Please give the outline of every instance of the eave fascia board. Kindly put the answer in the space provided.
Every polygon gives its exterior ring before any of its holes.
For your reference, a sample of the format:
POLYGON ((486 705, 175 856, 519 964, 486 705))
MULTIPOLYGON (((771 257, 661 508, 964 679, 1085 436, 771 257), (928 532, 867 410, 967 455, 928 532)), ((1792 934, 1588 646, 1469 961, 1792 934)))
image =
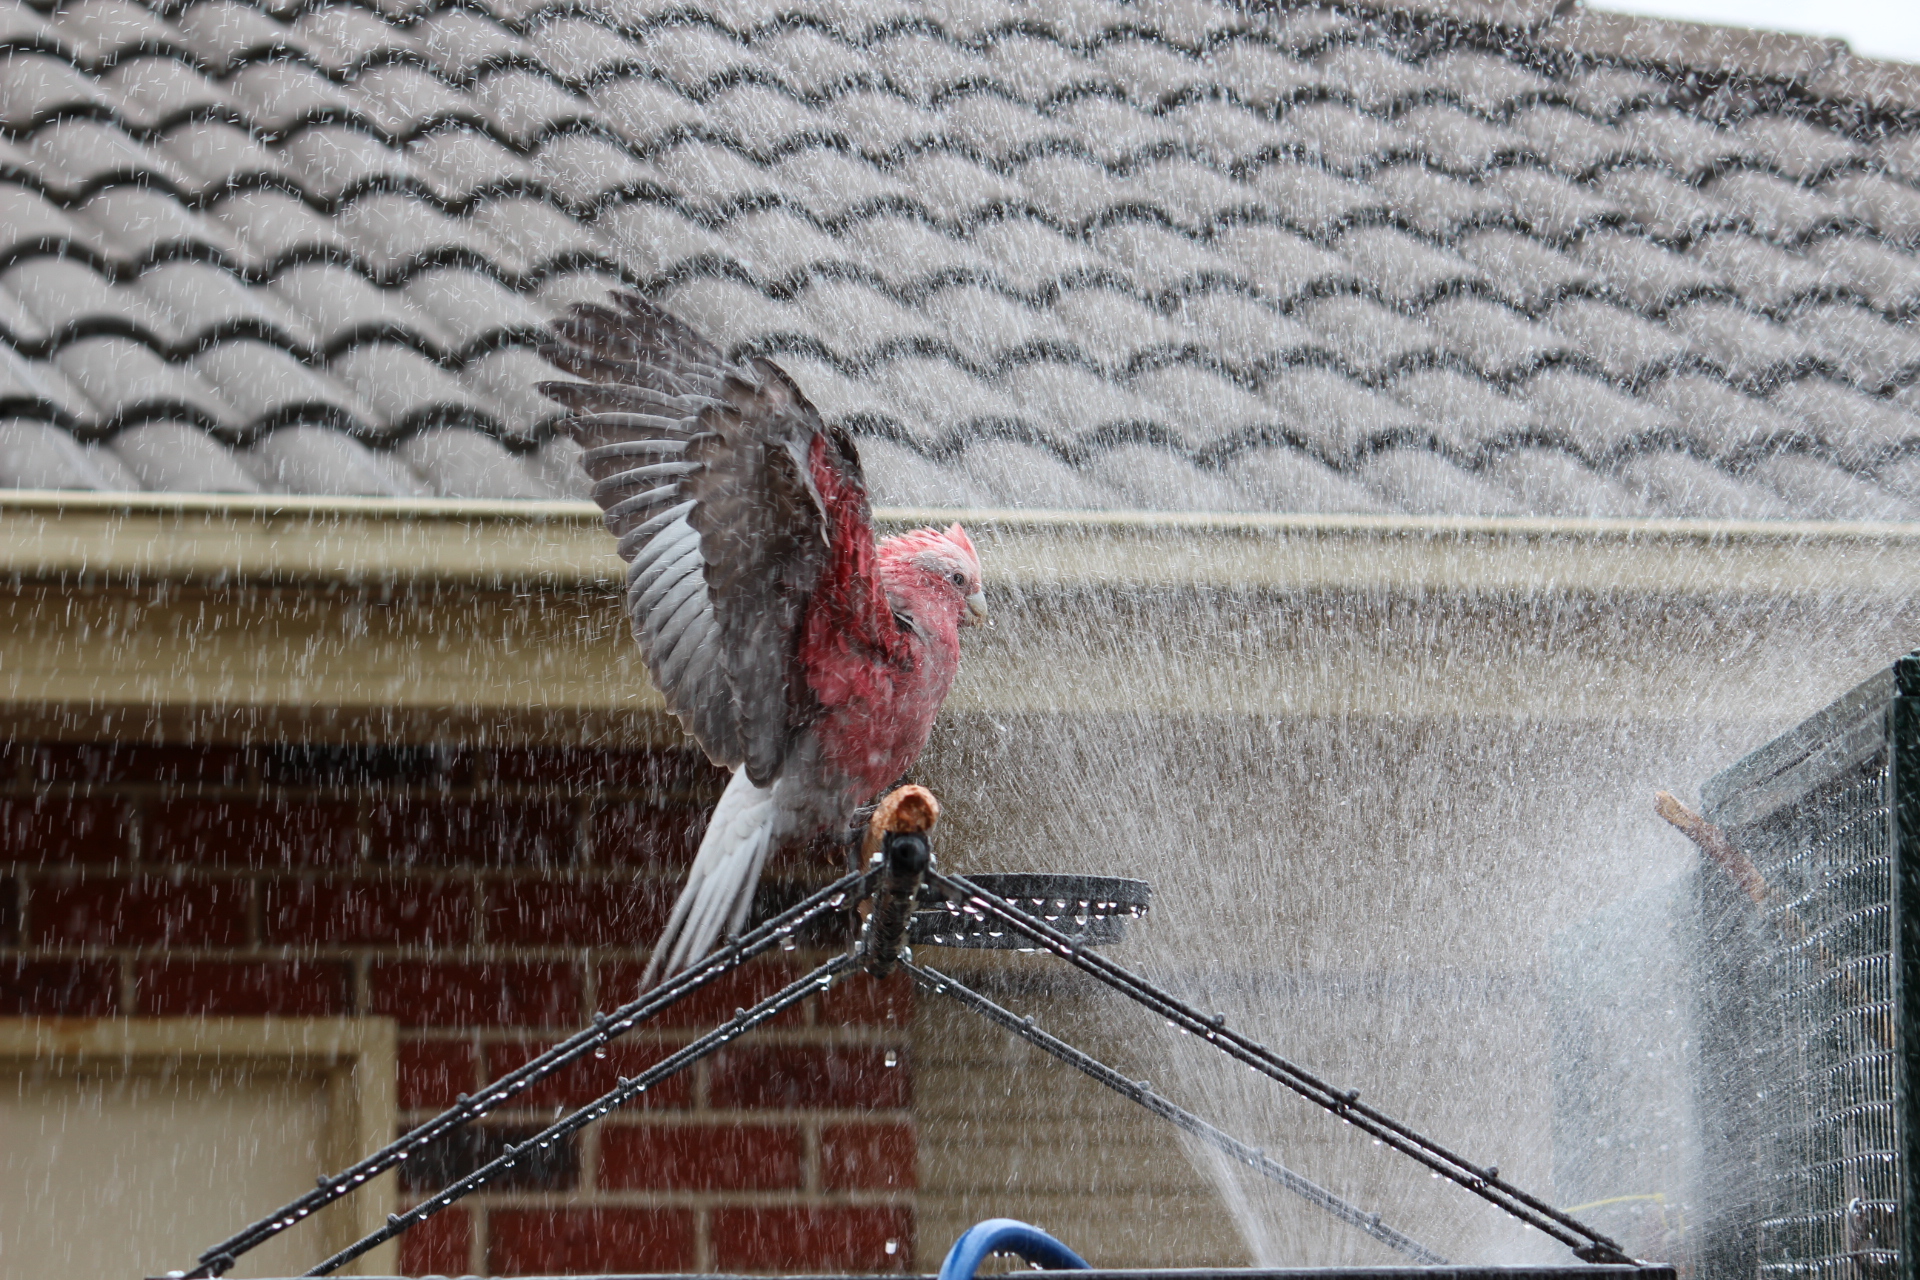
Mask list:
MULTIPOLYGON (((1118 586, 1295 589, 1499 590, 1705 594, 1849 591, 1920 595, 1920 523, 1583 519, 976 510, 879 508, 874 515, 883 532, 924 524, 964 523, 980 539, 994 584, 1004 589, 1039 590, 1118 586)), ((617 591, 625 575, 595 507, 583 502, 508 502, 14 492, 0 493, 0 571, 13 582, 98 587, 150 584, 489 589, 617 591)))

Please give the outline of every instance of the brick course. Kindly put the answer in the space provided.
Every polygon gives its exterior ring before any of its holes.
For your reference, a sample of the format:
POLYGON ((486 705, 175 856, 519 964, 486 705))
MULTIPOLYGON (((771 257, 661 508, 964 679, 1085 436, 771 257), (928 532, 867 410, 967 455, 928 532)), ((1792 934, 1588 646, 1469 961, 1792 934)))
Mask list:
POLYGON ((622 1208, 541 1210, 503 1209, 491 1213, 489 1253, 494 1275, 605 1274, 686 1271, 696 1266, 696 1215, 684 1209, 622 1208))
POLYGON ((398 1105, 407 1109, 443 1109, 455 1102, 458 1094, 472 1092, 481 1082, 477 1074, 475 1045, 467 1040, 413 1040, 402 1040, 398 1048, 397 1089, 398 1105))
POLYGON ((461 1275, 468 1272, 473 1243, 472 1221, 465 1208, 451 1208, 406 1232, 400 1239, 401 1267, 406 1275, 461 1275))
POLYGON ((715 1212, 712 1227, 716 1265, 723 1270, 774 1272, 816 1268, 836 1271, 895 1272, 908 1270, 913 1252, 912 1212, 899 1206, 871 1205, 867 1206, 729 1208, 715 1212))
POLYGON ((51 865, 109 863, 126 855, 126 806, 112 799, 83 799, 40 795, 0 799, 0 837, 10 856, 51 865))
MULTIPOLYGON (((418 1122, 637 993, 648 947, 689 860, 721 776, 689 752, 286 745, 257 747, 17 743, 0 745, 0 1016, 389 1015, 400 1024, 398 1097, 404 1125, 418 1122)), ((907 1044, 911 986, 855 975, 563 1144, 528 1157, 509 1177, 401 1237, 407 1274, 649 1272, 696 1269, 900 1271, 912 1255, 915 1145, 907 1044)), ((596 1058, 585 1058, 467 1135, 408 1161, 402 1195, 418 1197, 599 1094, 818 963, 829 929, 726 977, 596 1058)), ((792 900, 834 867, 815 849, 788 855, 770 871, 760 910, 792 900)))
POLYGON ((483 909, 484 925, 488 942, 537 946, 633 946, 657 936, 665 924, 672 900, 665 885, 598 878, 574 883, 524 879, 488 884, 483 909))
POLYGON ((577 1026, 583 1015, 579 966, 563 961, 506 961, 444 962, 426 957, 376 961, 370 966, 368 976, 368 1012, 390 1016, 406 1026, 467 1026, 490 1023, 555 1027, 577 1026))
POLYGON ((230 797, 218 799, 176 799, 155 801, 144 808, 142 827, 142 860, 215 864, 233 863, 270 867, 345 866, 357 857, 359 838, 356 806, 320 800, 282 800, 257 804, 230 797))
POLYGON ((729 1190, 801 1190, 804 1186, 805 1141, 799 1126, 725 1123, 706 1125, 679 1124, 610 1126, 601 1136, 599 1147, 599 1183, 606 1188, 712 1191, 729 1190))
POLYGON ((911 1189, 917 1186, 917 1137, 913 1126, 904 1124, 837 1124, 824 1127, 821 1136, 821 1168, 823 1185, 830 1189, 911 1189))
POLYGON ((414 880, 306 879, 267 883, 262 894, 263 942, 296 945, 409 944, 448 947, 472 941, 472 889, 464 883, 414 880))
MULTIPOLYGON (((624 1041, 607 1047, 605 1057, 582 1058, 525 1091, 517 1102, 523 1108, 584 1105, 616 1087, 619 1078, 633 1076, 667 1056, 671 1047, 658 1043, 624 1041)), ((638 1109, 683 1108, 691 1104, 692 1073, 680 1073, 651 1088, 628 1107, 638 1109)), ((546 1042, 493 1043, 487 1047, 487 1079, 495 1079, 521 1066, 550 1046, 546 1042)))
POLYGON ((0 1016, 105 1016, 121 1012, 118 997, 119 966, 111 960, 32 959, 18 955, 0 959, 0 1016))
POLYGON ((278 961, 136 961, 134 968, 134 998, 131 1012, 140 1016, 337 1016, 350 1012, 351 973, 345 961, 292 960, 278 961))
POLYGON ((161 945, 229 948, 246 945, 251 911, 249 883, 227 880, 175 882, 172 878, 151 876, 117 877, 88 877, 75 880, 48 880, 30 885, 26 897, 27 938, 40 947, 161 945))
POLYGON ((377 800, 370 809, 368 829, 369 857, 395 865, 545 865, 569 859, 577 842, 577 816, 571 805, 543 800, 477 798, 450 799, 404 796, 377 800))
POLYGON ((830 1046, 779 1044, 744 1044, 715 1053, 710 1070, 711 1102, 720 1108, 849 1109, 865 1106, 900 1109, 911 1106, 911 1081, 903 1050, 864 1046, 830 1046))

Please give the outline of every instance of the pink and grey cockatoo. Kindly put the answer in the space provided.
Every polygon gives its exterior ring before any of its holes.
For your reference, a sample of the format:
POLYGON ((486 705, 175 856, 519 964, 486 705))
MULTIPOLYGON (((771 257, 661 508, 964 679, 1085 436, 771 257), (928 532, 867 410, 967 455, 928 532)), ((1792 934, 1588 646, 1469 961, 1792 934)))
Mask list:
POLYGON ((762 357, 734 361, 684 323, 633 295, 614 293, 608 306, 579 304, 557 322, 542 354, 582 382, 542 383, 542 391, 572 411, 560 427, 584 447, 583 463, 628 570, 627 608, 646 661, 667 706, 714 762, 732 771, 649 966, 647 984, 696 961, 745 925, 762 870, 772 850, 845 824, 918 757, 958 670, 961 625, 986 615, 979 560, 963 528, 923 529, 877 542, 857 452, 847 433, 827 425, 786 372, 762 357))

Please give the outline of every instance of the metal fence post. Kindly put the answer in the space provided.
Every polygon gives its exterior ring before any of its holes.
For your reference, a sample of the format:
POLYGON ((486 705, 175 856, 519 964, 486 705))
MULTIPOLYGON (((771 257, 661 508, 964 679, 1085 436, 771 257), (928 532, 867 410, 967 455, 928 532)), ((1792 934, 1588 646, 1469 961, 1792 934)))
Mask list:
POLYGON ((1920 1195, 1916 1195, 1916 1172, 1920 1172, 1920 1079, 1913 1060, 1915 1028, 1920 1028, 1920 650, 1894 664, 1895 689, 1887 710, 1889 847, 1894 861, 1895 913, 1898 955, 1894 970, 1896 1025, 1900 1179, 1899 1280, 1920 1280, 1920 1195))

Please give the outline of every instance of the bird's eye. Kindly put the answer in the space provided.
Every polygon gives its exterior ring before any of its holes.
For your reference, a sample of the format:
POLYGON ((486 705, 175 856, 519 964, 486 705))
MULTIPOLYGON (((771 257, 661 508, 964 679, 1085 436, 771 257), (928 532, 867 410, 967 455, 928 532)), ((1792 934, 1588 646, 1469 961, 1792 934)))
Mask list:
POLYGON ((957 586, 964 586, 965 582, 965 577, 964 573, 955 571, 949 575, 952 582, 957 586))

